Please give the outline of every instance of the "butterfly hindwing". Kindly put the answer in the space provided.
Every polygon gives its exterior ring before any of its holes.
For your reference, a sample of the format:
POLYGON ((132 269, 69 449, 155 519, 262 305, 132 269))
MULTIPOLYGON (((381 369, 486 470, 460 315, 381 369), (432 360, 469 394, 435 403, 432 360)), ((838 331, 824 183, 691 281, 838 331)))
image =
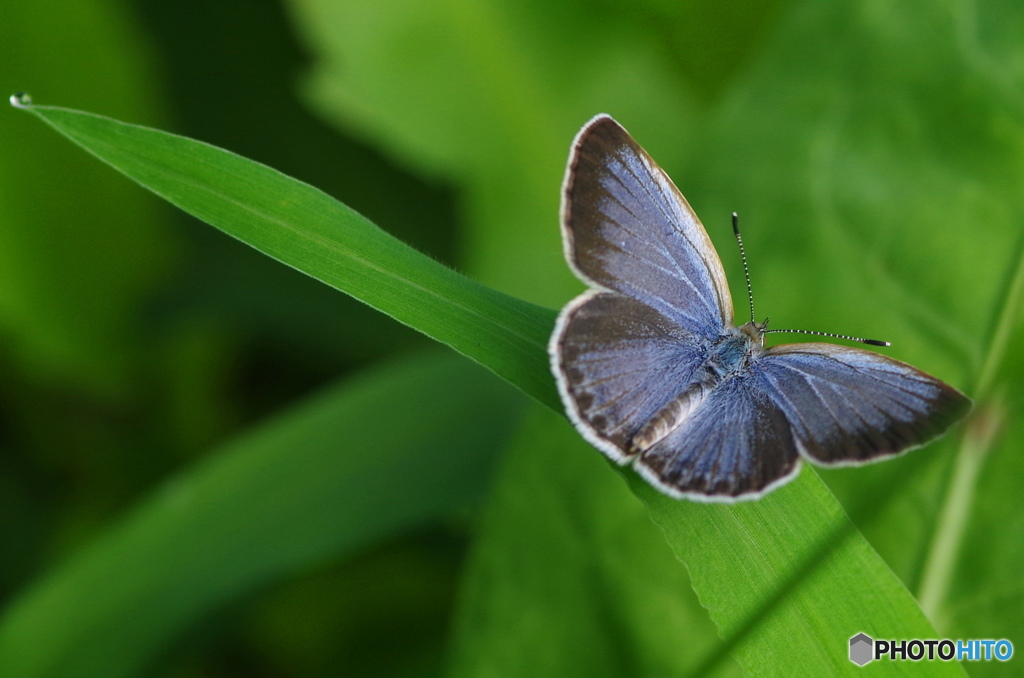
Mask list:
POLYGON ((748 373, 733 376, 719 383, 685 421, 658 443, 641 454, 635 463, 637 471, 656 487, 669 495, 701 501, 730 501, 755 498, 788 481, 799 471, 800 459, 790 425, 783 411, 765 394, 759 375, 748 373))
POLYGON ((598 292, 581 295, 562 311, 552 341, 551 354, 562 397, 574 422, 591 442, 617 462, 624 463, 630 455, 629 442, 639 429, 675 395, 670 384, 688 384, 701 360, 701 347, 707 344, 707 339, 689 333, 654 309, 636 300, 611 292, 598 292))

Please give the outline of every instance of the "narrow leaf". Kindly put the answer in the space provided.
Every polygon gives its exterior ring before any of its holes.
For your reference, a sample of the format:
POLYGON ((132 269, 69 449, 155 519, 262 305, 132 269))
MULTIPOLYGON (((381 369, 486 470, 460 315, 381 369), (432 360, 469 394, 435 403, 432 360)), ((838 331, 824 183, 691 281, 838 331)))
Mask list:
MULTIPOLYGON (((804 471, 794 483, 756 502, 748 502, 725 509, 721 505, 674 502, 635 478, 631 484, 650 510, 652 519, 663 528, 669 543, 679 559, 688 565, 694 588, 727 642, 693 675, 702 675, 731 653, 750 675, 765 676, 812 675, 860 675, 863 670, 848 659, 848 639, 861 632, 882 639, 936 638, 940 637, 903 584, 860 534, 818 476, 804 471)), ((958 663, 937 661, 912 667, 915 675, 964 676, 964 671, 958 663)), ((904 675, 905 665, 898 662, 878 662, 871 666, 874 675, 904 675)))
POLYGON ((181 633, 205 614, 271 581, 287 577, 329 559, 336 559, 414 525, 421 524, 476 500, 486 486, 495 450, 517 420, 523 399, 505 385, 458 357, 429 355, 398 362, 328 391, 290 413, 232 443, 194 469, 174 479, 84 552, 30 588, 0 619, 0 675, 23 678, 136 675, 181 633))
MULTIPOLYGON (((563 418, 535 407, 503 459, 465 576, 455 629, 451 677, 504 676, 610 678, 621 676, 689 676, 720 641, 693 591, 687 573, 667 546, 663 532, 652 523, 645 507, 563 418)), ((725 662, 712 676, 742 675, 734 662, 725 662)), ((704 557, 720 564, 713 551, 704 557)))
MULTIPOLYGON (((508 455, 487 513, 484 533, 471 560, 457 629, 454 677, 485 675, 559 676, 670 675, 702 677, 735 671, 730 655, 750 676, 860 676, 864 670, 848 659, 849 638, 863 631, 874 638, 939 638, 909 592, 855 528, 817 475, 810 472, 761 500, 731 506, 677 501, 660 494, 631 472, 626 479, 647 510, 606 477, 606 465, 565 421, 537 412, 508 455), (714 630, 700 627, 700 609, 693 604, 689 583, 726 642, 714 644, 714 630), (543 651, 524 653, 522 647, 543 647, 543 651), (663 534, 651 528, 652 518, 663 534)), ((936 661, 913 663, 915 675, 964 676, 959 664, 936 661)), ((871 664, 872 675, 905 675, 907 663, 881 661, 871 664)))
POLYGON ((315 188, 251 160, 198 141, 88 113, 48 106, 27 106, 29 110, 82 147, 171 203, 276 259, 342 291, 474 359, 544 403, 557 407, 558 399, 548 372, 544 348, 554 319, 554 312, 491 290, 447 268, 385 233, 359 214, 315 188))

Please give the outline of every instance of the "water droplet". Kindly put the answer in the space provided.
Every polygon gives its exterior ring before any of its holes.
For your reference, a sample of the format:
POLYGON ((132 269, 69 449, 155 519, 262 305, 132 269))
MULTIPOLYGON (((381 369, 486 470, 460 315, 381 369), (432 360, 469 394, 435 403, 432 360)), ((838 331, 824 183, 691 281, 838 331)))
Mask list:
POLYGON ((11 95, 10 100, 11 105, 18 108, 28 108, 32 103, 31 95, 26 92, 18 92, 11 95))

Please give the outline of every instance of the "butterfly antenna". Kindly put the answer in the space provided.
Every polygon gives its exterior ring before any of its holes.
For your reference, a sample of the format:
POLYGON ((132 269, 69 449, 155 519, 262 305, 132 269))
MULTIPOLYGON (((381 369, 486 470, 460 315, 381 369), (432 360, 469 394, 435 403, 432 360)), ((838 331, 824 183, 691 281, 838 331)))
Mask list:
POLYGON ((753 296, 749 270, 741 235, 738 226, 738 213, 732 212, 732 223, 735 236, 737 240, 743 265, 750 309, 750 317, 752 323, 755 319, 753 296))
POLYGON ((892 343, 885 341, 872 339, 868 339, 846 335, 809 330, 787 329, 773 329, 771 330, 764 330, 763 333, 798 333, 815 335, 841 339, 870 345, 888 347, 892 343))
MULTIPOLYGON (((847 335, 809 330, 777 329, 766 329, 768 322, 767 318, 761 328, 762 334, 773 333, 800 333, 841 339, 870 345, 886 347, 891 346, 890 342, 847 335)), ((732 216, 733 229, 739 247, 744 270, 750 308, 751 321, 754 322, 754 307, 752 289, 748 265, 742 240, 738 225, 738 214, 733 211, 732 216)))

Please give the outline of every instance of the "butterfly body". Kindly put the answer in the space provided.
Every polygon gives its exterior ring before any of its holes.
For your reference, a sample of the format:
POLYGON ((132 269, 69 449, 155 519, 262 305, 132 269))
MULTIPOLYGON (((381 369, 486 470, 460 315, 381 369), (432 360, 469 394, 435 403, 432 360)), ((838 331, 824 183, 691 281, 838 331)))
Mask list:
POLYGON ((758 324, 748 323, 738 328, 729 328, 726 335, 722 336, 712 349, 708 362, 708 368, 717 375, 722 377, 747 367, 751 361, 755 361, 763 346, 763 336, 760 332, 758 324))
POLYGON ((629 451, 631 455, 643 452, 662 440, 685 421, 722 380, 742 375, 756 357, 762 346, 762 340, 746 333, 746 327, 756 328, 757 324, 749 323, 741 328, 731 328, 715 342, 709 344, 705 360, 695 371, 689 384, 656 413, 630 440, 629 451))
POLYGON ((971 402, 958 391, 918 369, 870 351, 822 343, 790 344, 764 348, 765 323, 734 324, 731 298, 721 263, 702 225, 674 184, 622 127, 608 116, 597 116, 582 129, 574 142, 563 189, 562 228, 567 260, 590 290, 569 303, 561 313, 549 346, 553 370, 569 416, 584 437, 618 464, 630 464, 654 486, 669 495, 703 501, 732 501, 756 498, 796 476, 802 458, 823 465, 855 465, 895 455, 936 437, 968 411, 971 402))

